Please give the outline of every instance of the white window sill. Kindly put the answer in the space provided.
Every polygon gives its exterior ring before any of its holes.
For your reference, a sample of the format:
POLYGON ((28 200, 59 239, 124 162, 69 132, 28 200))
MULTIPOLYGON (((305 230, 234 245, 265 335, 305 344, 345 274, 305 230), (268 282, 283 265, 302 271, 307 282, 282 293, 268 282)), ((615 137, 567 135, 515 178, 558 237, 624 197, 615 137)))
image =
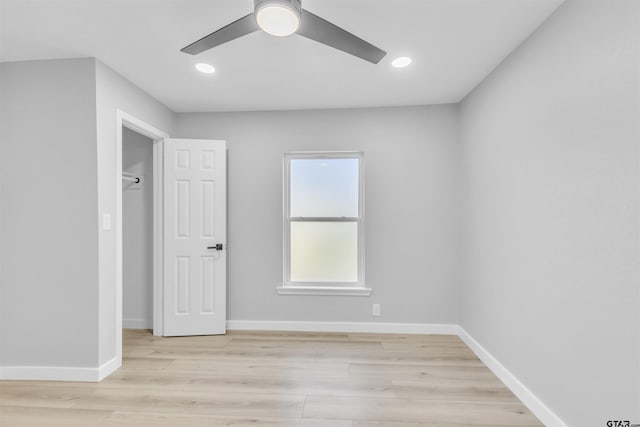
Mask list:
POLYGON ((347 296, 369 296, 373 293, 371 288, 355 287, 330 287, 308 286, 281 286, 276 288, 276 292, 280 295, 314 295, 347 296))

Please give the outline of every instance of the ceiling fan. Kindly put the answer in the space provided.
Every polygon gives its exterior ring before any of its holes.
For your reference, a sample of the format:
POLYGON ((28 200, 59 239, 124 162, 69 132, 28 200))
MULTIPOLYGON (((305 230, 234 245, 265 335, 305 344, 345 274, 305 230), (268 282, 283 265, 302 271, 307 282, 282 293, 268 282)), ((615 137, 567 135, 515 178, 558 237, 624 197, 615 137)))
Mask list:
POLYGON ((301 0, 254 0, 254 12, 241 18, 185 47, 180 51, 194 55, 254 32, 260 29, 269 34, 276 36, 287 36, 295 33, 355 56, 377 65, 384 56, 386 52, 349 32, 301 8, 301 0))

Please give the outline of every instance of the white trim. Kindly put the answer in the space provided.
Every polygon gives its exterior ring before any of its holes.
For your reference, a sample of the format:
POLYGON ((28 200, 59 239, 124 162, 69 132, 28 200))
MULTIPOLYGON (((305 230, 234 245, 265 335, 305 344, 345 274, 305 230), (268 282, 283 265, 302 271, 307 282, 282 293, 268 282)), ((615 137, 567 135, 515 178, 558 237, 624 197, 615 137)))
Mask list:
POLYGON ((158 129, 151 125, 119 109, 117 111, 117 119, 119 123, 127 128, 154 140, 169 138, 169 134, 163 131, 158 129))
POLYGON ((101 366, 98 370, 98 376, 97 381, 100 382, 105 378, 113 373, 122 366, 121 358, 115 357, 113 359, 107 362, 101 366))
POLYGON ((119 368, 121 364, 116 357, 98 368, 60 367, 36 366, 12 366, 0 367, 0 380, 48 381, 64 381, 87 382, 99 382, 119 368))
POLYGON ((153 329, 153 322, 147 319, 137 318, 124 318, 123 321, 123 329, 153 329))
POLYGON ((535 416, 539 418, 546 427, 567 427, 567 424, 550 409, 543 402, 503 365, 470 335, 462 328, 462 327, 458 326, 458 335, 462 340, 495 375, 510 389, 535 416))
POLYGON ((163 270, 164 248, 163 219, 164 212, 163 187, 164 165, 164 140, 156 140, 153 145, 153 187, 154 191, 153 198, 153 227, 154 231, 153 256, 153 308, 152 327, 154 336, 164 336, 163 298, 164 286, 163 280, 164 276, 163 270))
POLYGON ((372 289, 363 287, 345 287, 335 286, 329 287, 307 286, 280 286, 276 288, 276 292, 280 295, 320 295, 343 296, 370 296, 372 293, 372 289))
POLYGON ((154 174, 153 178, 154 216, 153 258, 154 268, 154 334, 163 334, 161 322, 157 331, 156 326, 162 317, 156 315, 157 298, 161 298, 157 291, 162 289, 162 284, 156 283, 162 280, 162 266, 161 262, 162 234, 157 235, 158 230, 157 222, 161 220, 161 212, 156 212, 158 208, 158 196, 162 194, 161 182, 158 181, 158 170, 160 166, 162 156, 156 147, 161 145, 162 140, 169 137, 168 134, 117 108, 116 113, 116 139, 115 143, 116 155, 116 162, 115 175, 116 187, 115 238, 116 285, 115 296, 116 300, 115 318, 116 352, 115 360, 116 370, 122 363, 122 336, 123 312, 122 308, 123 282, 122 272, 123 256, 122 213, 122 183, 121 179, 122 173, 122 128, 125 127, 152 139, 154 144, 154 174))
POLYGON ((457 335, 458 327, 452 324, 431 324, 407 323, 352 322, 279 321, 227 320, 227 330, 281 331, 314 332, 370 333, 409 334, 457 335))

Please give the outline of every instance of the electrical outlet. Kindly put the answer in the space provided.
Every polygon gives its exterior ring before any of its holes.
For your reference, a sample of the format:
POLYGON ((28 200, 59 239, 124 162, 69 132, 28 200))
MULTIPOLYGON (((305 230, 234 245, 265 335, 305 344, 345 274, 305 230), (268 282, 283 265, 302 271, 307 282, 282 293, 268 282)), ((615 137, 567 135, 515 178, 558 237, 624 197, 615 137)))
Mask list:
POLYGON ((376 316, 381 316, 381 304, 373 304, 372 307, 372 315, 378 317, 376 316))

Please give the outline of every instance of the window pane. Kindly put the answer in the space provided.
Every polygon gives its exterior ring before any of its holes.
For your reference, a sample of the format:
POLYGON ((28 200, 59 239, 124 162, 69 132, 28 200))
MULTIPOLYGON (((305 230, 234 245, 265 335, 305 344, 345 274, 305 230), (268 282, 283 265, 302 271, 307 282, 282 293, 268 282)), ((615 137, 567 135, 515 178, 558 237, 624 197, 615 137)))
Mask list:
POLYGON ((358 224, 354 222, 291 222, 291 253, 290 278, 292 282, 358 282, 358 224))
POLYGON ((290 217, 358 217, 359 167, 359 159, 351 158, 320 158, 318 159, 291 159, 290 164, 290 217))

